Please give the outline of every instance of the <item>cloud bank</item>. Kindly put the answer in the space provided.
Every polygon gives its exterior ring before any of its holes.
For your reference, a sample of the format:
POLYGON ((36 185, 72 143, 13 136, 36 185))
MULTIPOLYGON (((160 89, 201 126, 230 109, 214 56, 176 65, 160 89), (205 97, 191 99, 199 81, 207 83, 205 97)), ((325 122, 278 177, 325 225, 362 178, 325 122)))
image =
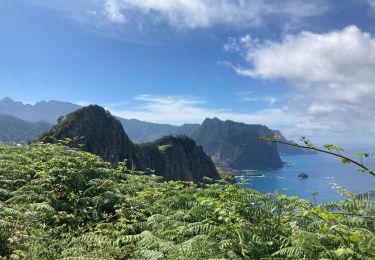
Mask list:
POLYGON ((233 50, 240 51, 249 66, 244 68, 234 67, 238 74, 249 77, 267 80, 286 80, 294 90, 289 108, 295 111, 300 111, 312 119, 303 125, 299 125, 299 127, 324 134, 341 133, 349 133, 375 136, 375 38, 371 35, 354 26, 349 26, 341 30, 320 34, 308 32, 303 32, 297 35, 289 35, 281 42, 260 42, 253 39, 248 35, 236 40, 231 39, 225 46, 225 50, 233 50))

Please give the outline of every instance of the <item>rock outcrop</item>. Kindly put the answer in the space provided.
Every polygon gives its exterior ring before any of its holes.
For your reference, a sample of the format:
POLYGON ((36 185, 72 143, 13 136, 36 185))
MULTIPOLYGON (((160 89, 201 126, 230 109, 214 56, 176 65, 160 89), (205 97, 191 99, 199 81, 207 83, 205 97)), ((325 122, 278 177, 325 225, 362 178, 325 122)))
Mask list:
POLYGON ((275 144, 262 141, 260 137, 273 135, 270 129, 262 125, 252 125, 230 121, 222 121, 216 118, 205 120, 202 125, 192 136, 196 143, 202 146, 205 152, 210 155, 214 162, 218 165, 238 170, 255 169, 276 169, 282 167, 282 162, 275 144))
POLYGON ((298 176, 298 178, 302 179, 306 179, 309 178, 309 175, 303 172, 301 172, 298 176))
POLYGON ((91 106, 84 107, 74 112, 59 120, 58 124, 53 127, 50 131, 42 135, 40 141, 48 143, 53 143, 67 138, 76 139, 68 143, 69 146, 77 148, 99 155, 105 160, 115 165, 127 158, 129 164, 136 163, 136 148, 125 133, 120 122, 102 107, 95 105, 89 105, 91 106))
POLYGON ((40 138, 40 142, 53 143, 69 138, 71 139, 67 144, 72 147, 78 148, 98 155, 115 166, 126 159, 128 167, 134 167, 141 170, 149 169, 155 170, 156 174, 162 176, 167 180, 182 180, 199 182, 203 180, 205 176, 215 179, 219 179, 220 177, 210 157, 191 139, 185 136, 169 136, 159 139, 155 142, 136 145, 129 139, 120 122, 108 112, 101 107, 94 105, 90 105, 74 112, 59 120, 58 124, 40 138))
POLYGON ((208 177, 214 179, 218 179, 219 175, 210 157, 203 151, 202 147, 196 145, 196 144, 191 138, 184 136, 167 136, 155 141, 153 144, 157 146, 163 160, 163 167, 162 171, 165 178, 169 180, 173 180, 178 179, 199 182, 203 181, 203 177, 208 177))

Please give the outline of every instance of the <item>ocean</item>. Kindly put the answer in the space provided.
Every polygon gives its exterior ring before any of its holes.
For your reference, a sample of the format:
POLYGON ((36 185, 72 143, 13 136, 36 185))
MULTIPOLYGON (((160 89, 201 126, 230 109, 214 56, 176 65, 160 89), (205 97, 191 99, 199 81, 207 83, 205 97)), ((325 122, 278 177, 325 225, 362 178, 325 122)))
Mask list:
MULTIPOLYGON (((344 199, 336 190, 332 189, 332 184, 336 184, 346 189, 351 192, 358 193, 363 193, 371 190, 375 190, 375 177, 366 173, 357 172, 358 167, 351 164, 343 164, 333 156, 319 153, 315 155, 297 155, 282 157, 282 160, 287 163, 282 169, 269 171, 254 171, 258 176, 251 176, 237 177, 237 180, 244 182, 242 188, 251 188, 263 193, 277 191, 282 192, 283 188, 287 189, 286 194, 289 196, 297 196, 304 199, 315 200, 311 192, 319 192, 315 197, 317 204, 332 201, 336 201, 344 199), (297 177, 300 172, 308 173, 309 178, 305 179, 300 179, 297 177)), ((350 150, 344 155, 353 154, 358 151, 370 153, 370 157, 363 159, 364 164, 370 168, 375 170, 375 149, 361 149, 350 150)))

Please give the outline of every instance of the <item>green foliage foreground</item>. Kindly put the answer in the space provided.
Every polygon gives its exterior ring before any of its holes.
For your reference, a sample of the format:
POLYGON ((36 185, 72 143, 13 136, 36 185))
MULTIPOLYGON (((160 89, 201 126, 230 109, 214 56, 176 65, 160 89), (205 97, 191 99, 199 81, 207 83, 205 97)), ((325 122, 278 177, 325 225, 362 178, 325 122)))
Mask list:
POLYGON ((0 254, 3 258, 20 259, 126 259, 130 258, 137 259, 375 259, 374 198, 375 192, 359 195, 348 193, 345 201, 317 206, 308 201, 276 194, 262 194, 250 189, 242 189, 238 186, 225 183, 214 183, 200 189, 191 183, 177 182, 164 182, 152 174, 129 170, 123 167, 115 171, 97 156, 58 145, 34 145, 10 146, 0 145, 0 254))

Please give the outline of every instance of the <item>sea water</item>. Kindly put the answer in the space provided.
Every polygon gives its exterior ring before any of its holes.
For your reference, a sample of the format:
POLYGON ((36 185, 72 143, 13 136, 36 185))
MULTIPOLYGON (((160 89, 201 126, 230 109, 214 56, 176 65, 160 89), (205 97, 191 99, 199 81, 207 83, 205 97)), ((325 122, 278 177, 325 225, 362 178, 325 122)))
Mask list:
MULTIPOLYGON (((251 188, 263 193, 277 191, 281 193, 285 187, 288 196, 297 196, 304 199, 314 200, 313 192, 319 192, 315 197, 317 203, 342 200, 346 199, 331 187, 335 183, 351 192, 358 193, 363 193, 371 190, 375 190, 375 177, 367 173, 362 173, 357 171, 358 167, 351 164, 343 164, 333 156, 325 154, 317 154, 315 155, 297 155, 282 157, 282 160, 286 163, 284 167, 278 170, 266 171, 255 171, 256 176, 251 176, 237 177, 237 181, 243 182, 243 188, 251 188), (307 173, 310 177, 304 180, 297 177, 301 172, 307 173)), ((364 164, 370 168, 375 169, 375 149, 356 149, 356 151, 370 152, 370 157, 363 159, 364 164)), ((353 154, 355 150, 348 150, 347 155, 353 154)))

